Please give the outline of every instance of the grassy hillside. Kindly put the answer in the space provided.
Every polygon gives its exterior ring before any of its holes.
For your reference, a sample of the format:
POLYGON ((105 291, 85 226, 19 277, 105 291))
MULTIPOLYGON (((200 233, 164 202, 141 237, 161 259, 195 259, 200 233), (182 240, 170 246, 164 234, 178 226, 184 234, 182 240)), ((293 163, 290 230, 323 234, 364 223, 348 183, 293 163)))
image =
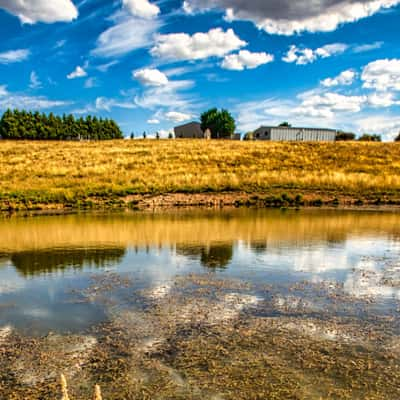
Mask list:
POLYGON ((186 198, 201 193, 211 197, 223 192, 231 194, 232 202, 239 198, 270 203, 292 203, 297 195, 297 202, 308 201, 336 203, 346 201, 376 203, 397 203, 400 198, 400 145, 384 143, 275 143, 223 141, 171 141, 66 142, 0 142, 0 208, 5 209, 56 206, 81 206, 114 205, 129 202, 136 203, 142 199, 141 195, 155 195, 176 193, 187 194, 186 198))

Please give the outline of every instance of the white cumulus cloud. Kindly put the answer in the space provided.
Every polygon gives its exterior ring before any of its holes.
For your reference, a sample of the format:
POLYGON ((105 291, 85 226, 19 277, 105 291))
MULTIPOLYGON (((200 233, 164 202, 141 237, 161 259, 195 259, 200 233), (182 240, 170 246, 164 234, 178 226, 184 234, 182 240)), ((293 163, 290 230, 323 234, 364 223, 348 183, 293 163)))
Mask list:
POLYGON ((148 0, 123 0, 123 5, 132 15, 148 19, 156 17, 160 12, 160 10, 158 6, 149 2, 148 0))
POLYGON ((167 85, 169 81, 166 75, 157 69, 150 69, 146 68, 148 69, 143 69, 135 71, 132 73, 133 77, 139 81, 141 83, 146 86, 162 86, 167 85))
POLYGON ((400 101, 396 99, 393 93, 385 92, 387 93, 378 92, 380 93, 374 93, 368 96, 368 103, 371 107, 378 108, 385 108, 400 104, 400 101))
POLYGON ((394 140, 400 132, 400 117, 393 115, 381 115, 371 115, 363 117, 355 121, 355 123, 359 132, 367 132, 373 134, 382 134, 386 140, 394 140))
POLYGON ((249 1, 239 0, 185 0, 183 9, 190 13, 215 9, 226 12, 226 20, 247 20, 253 22, 259 29, 263 29, 271 34, 290 35, 306 31, 313 32, 326 32, 336 30, 341 24, 354 22, 400 4, 400 0, 310 0, 253 0, 249 1))
POLYGON ((58 22, 68 22, 78 18, 78 11, 74 4, 71 0, 0 0, 0 7, 19 18, 22 23, 31 24, 39 22, 51 23, 58 22))
POLYGON ((330 118, 334 117, 336 113, 356 113, 361 111, 363 105, 368 99, 364 96, 349 96, 330 92, 320 93, 316 93, 312 92, 307 92, 299 96, 302 101, 300 105, 293 111, 297 114, 300 115, 330 118))
POLYGON ((173 111, 169 112, 168 111, 165 115, 165 118, 170 121, 177 123, 184 122, 189 120, 193 117, 189 114, 173 111))
POLYGON ((391 90, 400 91, 400 59, 381 59, 370 63, 364 67, 361 77, 363 83, 363 87, 369 89, 374 89, 380 91, 384 91, 391 90))
POLYGON ((265 52, 251 52, 247 50, 241 50, 240 53, 227 55, 224 59, 221 65, 224 69, 240 71, 247 69, 254 69, 260 66, 274 61, 274 56, 265 52))
POLYGON ((345 86, 347 86, 352 85, 357 75, 356 71, 355 71, 351 69, 342 72, 337 76, 333 78, 327 78, 322 81, 321 82, 322 85, 326 87, 345 86))
POLYGON ((26 60, 30 55, 30 51, 27 49, 19 49, 17 50, 11 50, 3 52, 0 53, 0 64, 10 64, 20 62, 26 60))
POLYGON ((67 79, 71 79, 82 78, 87 76, 87 72, 82 67, 78 66, 77 66, 74 71, 67 75, 67 79))
POLYGON ((157 43, 151 50, 152 55, 163 59, 176 61, 189 60, 196 60, 205 59, 211 57, 222 57, 231 52, 239 49, 247 44, 238 37, 232 29, 225 31, 220 28, 215 28, 206 33, 199 32, 192 35, 184 33, 178 33, 163 35, 159 35, 157 39, 157 43))
POLYGON ((314 62, 320 58, 327 58, 344 53, 348 49, 348 45, 341 43, 332 43, 334 44, 329 44, 316 49, 304 48, 300 48, 295 45, 291 46, 286 54, 282 59, 285 63, 294 63, 298 65, 304 65, 309 64, 314 62))

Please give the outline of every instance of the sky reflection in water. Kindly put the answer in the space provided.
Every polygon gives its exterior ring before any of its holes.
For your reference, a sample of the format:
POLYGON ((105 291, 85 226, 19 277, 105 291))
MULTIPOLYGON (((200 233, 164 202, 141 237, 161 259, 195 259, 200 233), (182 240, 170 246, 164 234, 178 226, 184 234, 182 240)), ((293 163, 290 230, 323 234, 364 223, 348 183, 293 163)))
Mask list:
POLYGON ((133 279, 129 287, 116 290, 113 294, 122 304, 128 296, 140 289, 167 288, 176 277, 191 273, 202 274, 211 272, 223 278, 241 280, 253 283, 255 295, 262 296, 264 285, 270 286, 277 312, 282 305, 296 312, 300 303, 307 304, 308 312, 322 313, 330 307, 326 298, 315 296, 314 290, 290 289, 294 284, 323 284, 326 290, 338 284, 342 293, 352 297, 334 312, 351 314, 359 314, 357 299, 374 298, 374 304, 370 310, 392 314, 400 297, 400 214, 391 213, 340 211, 310 211, 294 212, 241 210, 234 212, 209 212, 154 214, 77 215, 23 219, 17 218, 0 220, 0 234, 3 238, 0 248, 0 327, 8 324, 30 334, 45 334, 50 331, 69 332, 81 332, 106 319, 107 311, 103 305, 85 298, 85 289, 93 284, 93 278, 113 271, 133 279))

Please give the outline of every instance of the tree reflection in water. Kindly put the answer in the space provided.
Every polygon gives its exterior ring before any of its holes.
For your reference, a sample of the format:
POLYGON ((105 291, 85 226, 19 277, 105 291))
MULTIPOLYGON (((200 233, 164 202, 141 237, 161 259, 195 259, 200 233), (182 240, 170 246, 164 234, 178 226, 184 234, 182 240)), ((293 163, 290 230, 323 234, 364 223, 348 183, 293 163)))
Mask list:
POLYGON ((125 255, 127 249, 123 248, 110 247, 112 248, 63 248, 23 251, 12 253, 9 258, 17 270, 21 275, 26 277, 55 272, 61 272, 68 268, 81 269, 86 266, 100 268, 120 263, 125 255))
POLYGON ((176 250, 178 254, 195 259, 200 261, 201 265, 207 268, 214 269, 224 269, 228 267, 232 260, 234 251, 233 250, 233 243, 214 244, 197 246, 192 246, 178 245, 176 250))

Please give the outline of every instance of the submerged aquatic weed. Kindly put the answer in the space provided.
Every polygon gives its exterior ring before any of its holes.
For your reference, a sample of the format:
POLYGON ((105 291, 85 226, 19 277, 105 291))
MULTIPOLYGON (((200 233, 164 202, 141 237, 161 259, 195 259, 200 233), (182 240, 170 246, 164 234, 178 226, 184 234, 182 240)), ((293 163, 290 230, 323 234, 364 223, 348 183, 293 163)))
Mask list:
POLYGON ((99 385, 96 384, 95 387, 94 391, 93 400, 102 400, 101 390, 99 385))
POLYGON ((66 379, 64 375, 65 374, 61 374, 60 378, 61 388, 62 395, 61 400, 70 400, 69 397, 68 392, 68 388, 66 379))
MULTIPOLYGON (((61 374, 60 377, 61 391, 62 395, 61 400, 70 400, 70 398, 68 392, 68 386, 67 381, 64 374, 61 374)), ((96 384, 94 388, 93 396, 92 400, 102 400, 101 390, 100 386, 96 384)))

